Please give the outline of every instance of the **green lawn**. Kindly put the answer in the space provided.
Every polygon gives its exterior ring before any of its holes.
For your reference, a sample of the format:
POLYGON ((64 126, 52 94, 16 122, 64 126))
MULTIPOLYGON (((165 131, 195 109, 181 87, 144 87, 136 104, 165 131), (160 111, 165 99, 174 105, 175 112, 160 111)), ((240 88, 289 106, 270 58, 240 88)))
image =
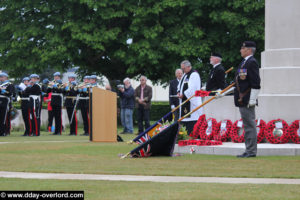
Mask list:
MULTIPOLYGON (((125 159, 120 159, 117 155, 126 153, 133 149, 136 145, 129 145, 125 143, 93 143, 88 141, 88 137, 84 136, 69 136, 65 135, 59 136, 52 136, 45 132, 39 137, 21 137, 22 132, 19 132, 7 137, 1 137, 0 142, 17 142, 15 143, 5 143, 0 144, 0 170, 5 171, 46 172, 73 173, 108 174, 154 175, 179 176, 202 176, 237 177, 300 178, 300 156, 279 156, 261 157, 246 159, 239 159, 233 156, 197 155, 187 155, 176 157, 154 157, 138 159, 129 158, 125 159), (65 142, 49 142, 51 141, 67 141, 65 142)), ((136 135, 121 135, 126 141, 131 139, 136 135)))
POLYGON ((266 200, 299 199, 300 193, 300 187, 297 185, 278 185, 272 184, 268 185, 238 184, 225 184, 203 183, 164 183, 142 182, 105 181, 94 181, 72 180, 42 180, 20 179, 8 179, 0 178, 0 190, 24 190, 28 191, 35 190, 77 190, 84 191, 86 200, 95 200, 99 199, 104 200, 155 200, 159 200, 163 199, 168 200, 178 200, 187 199, 191 200, 208 199, 250 200, 257 199, 266 200))

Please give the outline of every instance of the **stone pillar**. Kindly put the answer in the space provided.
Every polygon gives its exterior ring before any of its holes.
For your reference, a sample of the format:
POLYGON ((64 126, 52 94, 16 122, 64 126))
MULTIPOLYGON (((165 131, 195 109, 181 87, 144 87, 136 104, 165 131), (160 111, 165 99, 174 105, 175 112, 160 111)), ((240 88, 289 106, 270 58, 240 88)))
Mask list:
POLYGON ((262 88, 259 97, 259 106, 257 110, 257 116, 266 121, 278 118, 281 118, 290 123, 297 119, 300 119, 300 19, 300 0, 265 0, 265 51, 261 53, 262 67, 260 71, 262 81, 261 84, 262 88))

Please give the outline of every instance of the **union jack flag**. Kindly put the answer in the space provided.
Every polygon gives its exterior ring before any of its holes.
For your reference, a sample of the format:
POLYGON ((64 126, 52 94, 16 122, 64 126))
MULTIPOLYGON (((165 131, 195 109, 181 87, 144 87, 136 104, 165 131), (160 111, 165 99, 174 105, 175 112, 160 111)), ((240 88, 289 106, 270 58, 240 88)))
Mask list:
POLYGON ((149 140, 151 138, 146 132, 146 134, 141 137, 141 138, 136 141, 137 144, 141 144, 149 140))

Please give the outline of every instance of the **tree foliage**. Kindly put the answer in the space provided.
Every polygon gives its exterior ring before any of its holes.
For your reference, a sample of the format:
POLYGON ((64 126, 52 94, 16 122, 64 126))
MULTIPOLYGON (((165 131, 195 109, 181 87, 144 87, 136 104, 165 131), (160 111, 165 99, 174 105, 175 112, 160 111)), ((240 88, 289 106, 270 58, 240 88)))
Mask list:
POLYGON ((1 0, 0 5, 0 21, 1 25, 0 34, 0 68, 8 70, 12 76, 19 76, 33 72, 40 73, 47 69, 65 70, 75 66, 80 66, 80 74, 96 73, 104 75, 111 79, 122 79, 126 76, 132 77, 139 74, 145 74, 150 80, 166 82, 174 76, 174 72, 182 60, 187 59, 197 68, 204 80, 209 69, 209 56, 212 51, 217 51, 221 53, 226 67, 235 66, 241 61, 239 50, 242 40, 255 40, 258 46, 258 56, 264 47, 264 0, 163 0, 159 1, 151 0, 63 0, 1 0), (129 39, 132 39, 132 43, 128 43, 129 39))

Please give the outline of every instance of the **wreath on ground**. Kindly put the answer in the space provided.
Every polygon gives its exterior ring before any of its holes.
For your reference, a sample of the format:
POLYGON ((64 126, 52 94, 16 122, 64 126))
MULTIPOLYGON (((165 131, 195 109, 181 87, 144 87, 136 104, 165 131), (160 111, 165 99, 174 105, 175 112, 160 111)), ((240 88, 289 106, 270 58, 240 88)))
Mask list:
POLYGON ((257 138, 257 143, 261 143, 265 136, 265 134, 266 124, 264 120, 259 119, 257 120, 256 121, 257 138))
POLYGON ((206 115, 204 114, 200 116, 197 121, 195 125, 194 126, 193 131, 190 135, 190 138, 191 136, 194 140, 195 139, 199 138, 200 134, 201 124, 202 126, 203 121, 207 120, 206 119, 206 115))
POLYGON ((216 135, 218 131, 218 124, 216 120, 217 119, 211 118, 208 119, 203 121, 203 122, 200 129, 200 139, 207 140, 211 140, 215 137, 213 136, 216 135))
POLYGON ((231 120, 227 119, 220 121, 217 126, 218 127, 218 131, 217 132, 214 136, 214 140, 219 141, 226 142, 227 140, 230 136, 232 125, 232 124, 231 120))
POLYGON ((289 134, 290 138, 294 143, 299 144, 300 144, 300 120, 295 120, 290 126, 288 129, 289 134))
POLYGON ((242 119, 238 120, 233 124, 233 125, 231 129, 231 138, 233 142, 237 143, 241 143, 245 141, 244 136, 245 132, 243 123, 242 119))
POLYGON ((276 119, 269 122, 268 123, 266 127, 265 135, 268 141, 273 144, 286 143, 288 142, 289 138, 288 124, 284 120, 280 119, 276 119))

